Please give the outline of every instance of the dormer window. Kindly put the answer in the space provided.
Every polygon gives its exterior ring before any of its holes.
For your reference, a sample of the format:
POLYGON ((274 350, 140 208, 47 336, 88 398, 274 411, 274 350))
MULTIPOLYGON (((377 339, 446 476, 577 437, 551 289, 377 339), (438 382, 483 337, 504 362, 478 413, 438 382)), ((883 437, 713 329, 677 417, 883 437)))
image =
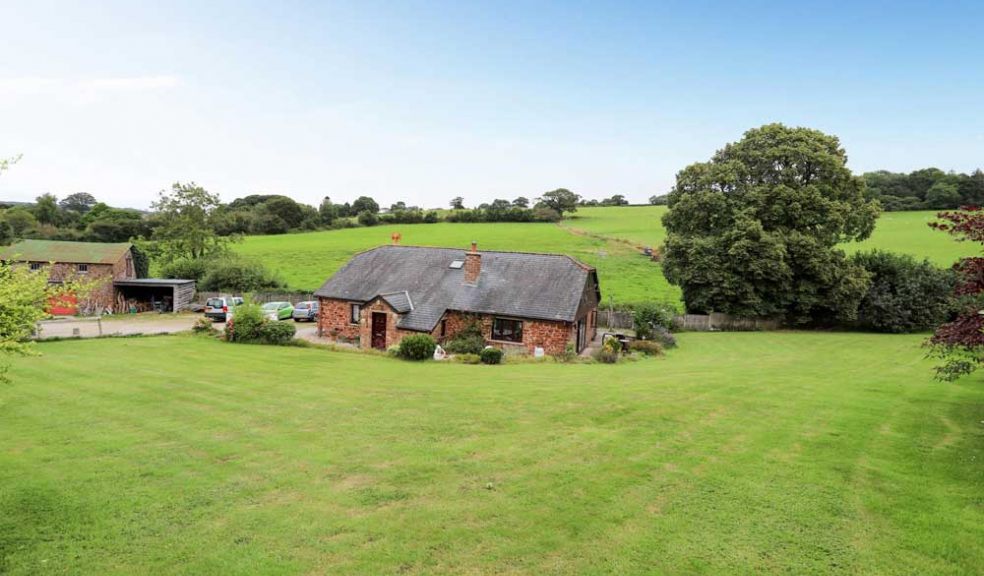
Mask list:
POLYGON ((77 264, 77 272, 80 274, 87 274, 89 271, 89 265, 85 263, 79 263, 81 264, 77 264))

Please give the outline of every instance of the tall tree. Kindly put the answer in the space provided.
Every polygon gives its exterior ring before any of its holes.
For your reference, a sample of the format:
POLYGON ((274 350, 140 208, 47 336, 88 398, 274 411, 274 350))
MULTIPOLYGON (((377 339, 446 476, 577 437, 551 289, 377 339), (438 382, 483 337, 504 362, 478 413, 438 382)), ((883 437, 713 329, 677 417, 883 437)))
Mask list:
POLYGON ((521 196, 513 200, 512 203, 513 206, 521 208, 528 208, 530 203, 528 198, 521 196))
POLYGON ((358 214, 368 211, 374 215, 379 213, 379 206, 377 202, 371 198, 366 196, 361 196, 352 203, 351 209, 353 213, 358 214))
POLYGON ((33 209, 34 215, 38 222, 45 225, 56 225, 58 218, 58 205, 57 198, 49 193, 36 197, 36 202, 33 209))
POLYGON ((576 212, 580 196, 564 188, 560 188, 555 190, 545 193, 538 199, 539 203, 554 210, 563 216, 564 213, 571 213, 576 212))
POLYGON ((464 200, 462 196, 457 196, 452 199, 450 203, 450 207, 455 210, 459 210, 464 209, 464 200))
POLYGON ((77 212, 81 214, 88 212, 91 208, 97 204, 97 200, 90 194, 86 192, 77 192, 67 196, 59 202, 60 209, 77 212))
POLYGON ((321 222, 326 225, 331 225, 339 216, 339 210, 337 206, 333 204, 330 198, 326 196, 322 201, 318 209, 321 222))
POLYGON ((158 242, 158 253, 164 263, 180 258, 195 259, 222 252, 227 248, 229 239, 219 236, 216 232, 213 220, 215 214, 220 205, 219 197, 192 183, 187 184, 175 183, 169 191, 160 191, 158 200, 151 205, 156 212, 157 226, 153 233, 153 239, 158 242))
POLYGON ((847 157, 837 138, 815 130, 772 124, 748 131, 741 141, 727 145, 708 161, 683 168, 668 198, 669 209, 662 219, 668 234, 664 249, 664 276, 682 289, 687 309, 696 312, 722 312, 745 316, 778 316, 795 323, 831 320, 853 320, 869 281, 863 268, 848 261, 843 252, 835 248, 839 242, 864 239, 872 233, 879 205, 864 198, 864 183, 846 167, 847 157))

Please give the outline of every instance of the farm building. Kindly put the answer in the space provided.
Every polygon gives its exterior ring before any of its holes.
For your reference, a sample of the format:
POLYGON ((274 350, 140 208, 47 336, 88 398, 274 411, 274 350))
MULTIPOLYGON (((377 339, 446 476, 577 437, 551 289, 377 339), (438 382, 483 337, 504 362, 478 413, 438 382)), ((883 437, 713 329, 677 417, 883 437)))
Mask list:
POLYGON ((193 300, 195 287, 193 280, 137 279, 131 243, 101 243, 37 240, 24 240, 0 251, 0 259, 29 266, 31 270, 48 274, 49 282, 58 283, 71 278, 84 278, 96 282, 92 292, 84 302, 58 302, 50 311, 55 314, 75 314, 79 311, 93 313, 142 311, 155 310, 170 311, 183 309, 193 300))
POLYGON ((399 342, 406 334, 428 333, 441 343, 470 325, 478 324, 487 343, 503 349, 534 351, 538 347, 550 354, 562 353, 570 342, 579 353, 594 338, 600 292, 595 269, 564 255, 490 251, 479 252, 474 242, 470 250, 391 245, 377 248, 356 255, 314 294, 320 301, 319 334, 337 341, 357 341, 362 348, 384 349, 399 342))

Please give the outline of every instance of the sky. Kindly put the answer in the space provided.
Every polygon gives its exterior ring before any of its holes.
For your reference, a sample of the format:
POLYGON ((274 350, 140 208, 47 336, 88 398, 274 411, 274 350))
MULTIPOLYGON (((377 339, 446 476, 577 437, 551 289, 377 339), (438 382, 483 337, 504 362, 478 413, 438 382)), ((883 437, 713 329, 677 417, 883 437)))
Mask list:
POLYGON ((853 171, 908 171, 929 166, 962 172, 984 166, 984 44, 979 40, 984 2, 716 2, 375 2, 188 2, 0 1, 0 157, 23 155, 0 179, 0 200, 28 201, 43 193, 65 196, 83 190, 112 205, 145 208, 171 183, 194 181, 228 201, 252 193, 284 194, 316 206, 326 195, 340 203, 368 194, 385 206, 399 201, 438 208, 461 195, 469 206, 497 198, 531 197, 562 186, 591 199, 622 194, 635 203, 669 191, 677 171, 739 138, 745 130, 772 122, 815 128, 840 137, 853 171))

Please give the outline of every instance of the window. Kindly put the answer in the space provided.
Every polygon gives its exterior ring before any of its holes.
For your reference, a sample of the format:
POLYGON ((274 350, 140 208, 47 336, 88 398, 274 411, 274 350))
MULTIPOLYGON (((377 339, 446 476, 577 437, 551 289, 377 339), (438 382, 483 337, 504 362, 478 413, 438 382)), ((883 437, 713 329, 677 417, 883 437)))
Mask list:
POLYGON ((351 304, 350 313, 350 322, 353 324, 358 324, 360 320, 361 310, 361 304, 351 304))
POLYGON ((43 264, 39 262, 31 262, 30 265, 30 270, 33 271, 38 271, 42 270, 43 266, 43 264))
POLYGON ((88 264, 80 263, 81 264, 77 264, 77 272, 80 274, 87 274, 89 270, 88 268, 88 264))
POLYGON ((493 322, 492 333, 492 340, 512 342, 522 342, 522 333, 523 325, 522 321, 502 318, 495 318, 493 322))

